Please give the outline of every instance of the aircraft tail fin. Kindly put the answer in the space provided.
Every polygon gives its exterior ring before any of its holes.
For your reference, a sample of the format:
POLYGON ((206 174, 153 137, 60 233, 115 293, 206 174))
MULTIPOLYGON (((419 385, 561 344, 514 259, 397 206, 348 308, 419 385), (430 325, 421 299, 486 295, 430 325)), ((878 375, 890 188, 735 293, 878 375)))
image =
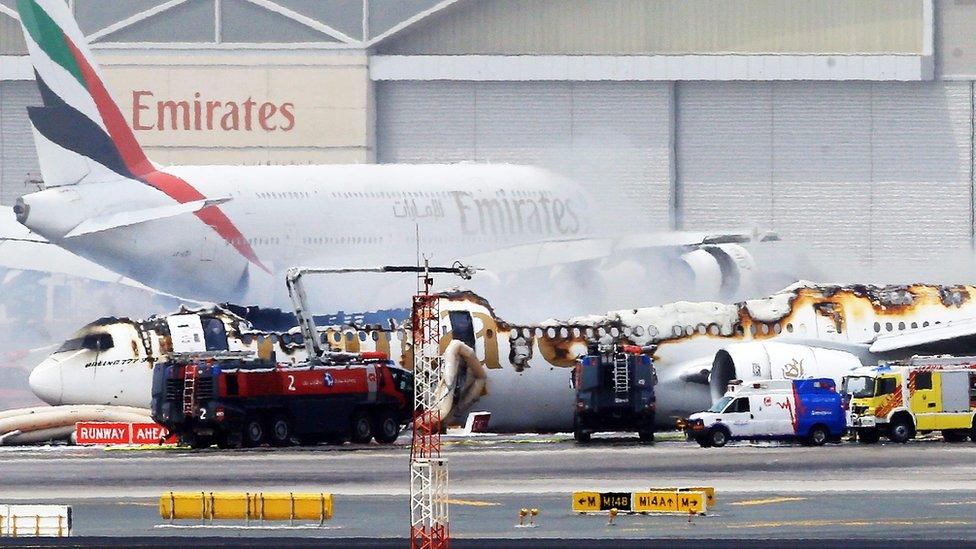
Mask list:
POLYGON ((42 174, 48 186, 93 182, 122 178, 137 179, 155 170, 138 144, 119 108, 106 90, 101 72, 86 43, 85 39, 64 0, 17 0, 17 9, 44 106, 29 108, 29 114, 34 130, 42 174))

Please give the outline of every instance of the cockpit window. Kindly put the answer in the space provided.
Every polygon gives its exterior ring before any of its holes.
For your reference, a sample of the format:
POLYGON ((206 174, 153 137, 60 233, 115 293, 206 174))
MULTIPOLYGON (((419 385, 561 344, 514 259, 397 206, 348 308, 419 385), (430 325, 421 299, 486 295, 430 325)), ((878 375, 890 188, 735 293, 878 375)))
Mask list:
POLYGON ((66 352, 75 351, 83 349, 98 351, 104 351, 110 349, 115 345, 111 334, 102 334, 90 334, 80 338, 70 339, 63 343, 56 352, 66 352))
POLYGON ((205 343, 207 351, 228 351, 228 344, 225 329, 222 321, 217 318, 201 318, 203 326, 205 343))

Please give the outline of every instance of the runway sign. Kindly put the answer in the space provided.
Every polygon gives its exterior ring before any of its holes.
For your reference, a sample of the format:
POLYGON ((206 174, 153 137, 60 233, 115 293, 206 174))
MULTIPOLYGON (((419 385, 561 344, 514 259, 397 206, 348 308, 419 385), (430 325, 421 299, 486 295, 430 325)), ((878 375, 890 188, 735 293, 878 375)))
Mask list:
POLYGON ((715 487, 688 487, 686 488, 680 488, 679 491, 700 492, 704 492, 706 499, 706 506, 710 508, 714 507, 715 503, 715 487))
POLYGON ((633 497, 633 511, 644 513, 684 513, 705 514, 707 507, 707 497, 704 492, 677 491, 649 491, 647 492, 634 492, 633 497))
POLYGON ((691 491, 692 492, 701 492, 705 493, 707 507, 712 508, 715 504, 715 491, 714 487, 652 487, 647 490, 650 492, 662 492, 660 491, 668 492, 672 491, 685 492, 691 491))
POLYGON ((178 438, 174 435, 170 435, 165 427, 155 423, 135 423, 131 425, 131 442, 134 444, 159 444, 161 440, 165 443, 176 443, 178 438))
POLYGON ((89 444, 108 445, 131 444, 159 444, 161 439, 166 443, 177 443, 176 437, 168 434, 165 428, 155 423, 96 422, 78 422, 75 427, 76 443, 82 445, 89 444))
POLYGON ((631 508, 631 498, 632 494, 628 492, 574 492, 572 502, 572 511, 581 513, 607 511, 614 508, 621 512, 629 511, 631 508))
POLYGON ((108 422, 80 422, 76 424, 76 440, 77 444, 126 444, 130 443, 130 423, 108 422))
POLYGON ((572 495, 572 510, 575 512, 596 512, 600 511, 599 501, 600 499, 600 493, 596 492, 574 492, 572 495))
POLYGON ((600 492, 586 491, 572 492, 572 511, 579 513, 591 513, 604 512, 614 508, 621 513, 649 513, 706 514, 709 501, 709 491, 711 495, 711 501, 714 501, 714 488, 675 488, 651 490, 642 492, 600 492))

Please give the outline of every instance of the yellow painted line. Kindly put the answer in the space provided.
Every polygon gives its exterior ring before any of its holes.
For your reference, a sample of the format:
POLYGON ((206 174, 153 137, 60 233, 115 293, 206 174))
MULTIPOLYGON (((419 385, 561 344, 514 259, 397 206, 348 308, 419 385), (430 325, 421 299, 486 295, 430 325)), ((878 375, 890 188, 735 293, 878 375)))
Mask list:
POLYGON ((165 445, 150 445, 128 446, 108 446, 104 448, 104 451, 109 452, 128 452, 151 451, 161 450, 172 451, 180 450, 189 451, 191 448, 170 444, 165 445))
POLYGON ((120 506, 137 506, 154 507, 158 507, 158 503, 154 502, 150 503, 140 502, 116 502, 113 504, 120 506))
POLYGON ((452 499, 448 499, 447 502, 452 505, 468 506, 481 507, 494 506, 498 506, 502 503, 484 501, 468 500, 452 499))
POLYGON ((743 506, 762 505, 780 503, 805 500, 808 498, 802 497, 774 497, 776 498, 759 499, 738 501, 730 503, 729 505, 738 506, 743 506))
POLYGON ((976 505, 976 500, 970 500, 972 501, 950 502, 946 502, 936 503, 936 505, 944 506, 965 505, 976 505))
POLYGON ((812 527, 821 526, 857 526, 890 525, 906 526, 917 525, 964 525, 973 524, 973 521, 957 520, 927 520, 923 519, 909 520, 872 520, 863 519, 859 520, 809 520, 789 521, 763 522, 727 525, 728 528, 734 529, 757 528, 774 528, 790 526, 812 527))

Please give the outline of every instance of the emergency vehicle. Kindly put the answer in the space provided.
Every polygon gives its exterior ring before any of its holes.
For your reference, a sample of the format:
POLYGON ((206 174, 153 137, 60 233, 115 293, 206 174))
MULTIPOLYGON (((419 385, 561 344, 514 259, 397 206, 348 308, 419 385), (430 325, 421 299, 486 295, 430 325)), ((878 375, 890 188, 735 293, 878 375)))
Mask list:
POLYGON ((806 444, 820 446, 829 441, 839 441, 845 430, 846 422, 840 394, 836 391, 836 384, 830 377, 798 380, 771 380, 743 383, 739 379, 730 383, 727 393, 708 410, 691 415, 687 420, 679 420, 678 424, 688 437, 704 447, 722 447, 730 440, 745 439, 751 440, 766 439, 800 440, 806 444))
POLYGON ((610 343, 591 343, 588 347, 588 352, 575 368, 573 382, 576 392, 574 420, 574 437, 579 443, 589 442, 593 431, 637 431, 640 441, 649 442, 654 441, 656 400, 655 389, 657 376, 651 359, 640 346, 621 346, 610 343))
POLYGON ((252 447, 267 443, 277 446, 291 445, 294 440, 306 445, 321 442, 341 443, 347 440, 363 444, 374 438, 381 443, 392 443, 412 416, 413 374, 396 366, 382 353, 366 353, 328 353, 319 361, 300 365, 280 364, 253 356, 230 354, 199 354, 175 355, 153 367, 152 417, 190 447, 203 448, 215 443, 221 448, 252 447))
POLYGON ((844 378, 842 391, 849 400, 849 426, 856 432, 858 440, 864 443, 876 443, 882 435, 895 442, 906 442, 920 432, 940 431, 947 442, 964 441, 968 435, 976 442, 976 357, 960 357, 942 356, 922 357, 916 356, 908 360, 883 363, 873 367, 857 368, 844 378))

